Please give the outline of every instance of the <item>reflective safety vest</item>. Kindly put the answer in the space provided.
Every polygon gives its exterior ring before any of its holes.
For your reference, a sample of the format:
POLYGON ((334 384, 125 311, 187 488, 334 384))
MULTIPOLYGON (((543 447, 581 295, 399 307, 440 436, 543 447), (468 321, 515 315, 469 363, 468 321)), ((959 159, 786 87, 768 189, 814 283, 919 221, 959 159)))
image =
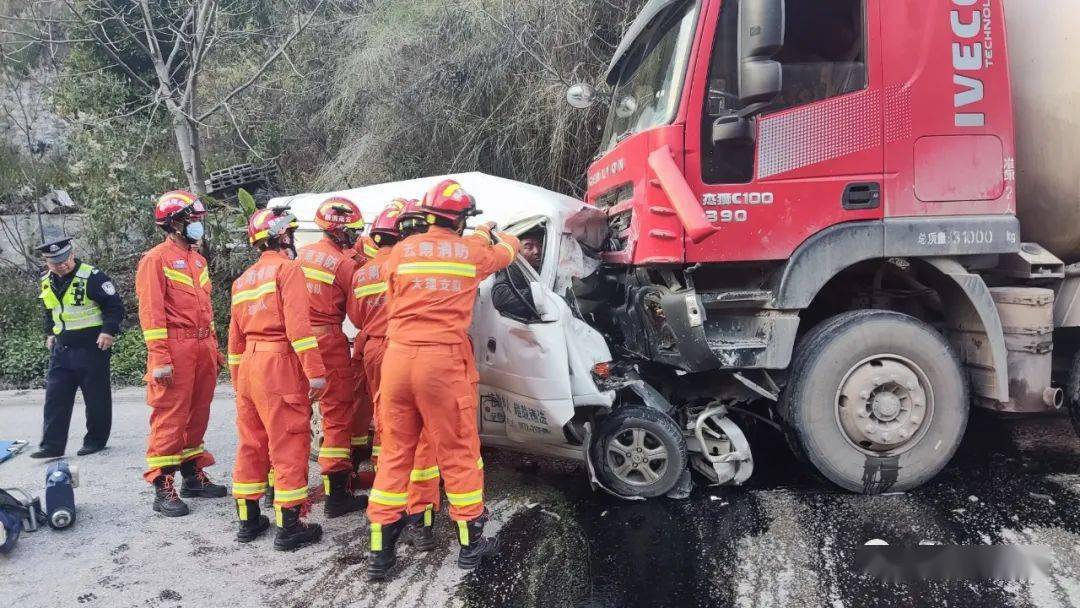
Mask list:
POLYGON ((59 299, 54 292, 48 274, 42 278, 40 297, 47 309, 51 311, 53 322, 53 334, 59 334, 65 331, 79 330, 103 326, 102 310, 98 304, 87 296, 87 281, 95 269, 90 265, 82 263, 76 271, 64 294, 59 299))

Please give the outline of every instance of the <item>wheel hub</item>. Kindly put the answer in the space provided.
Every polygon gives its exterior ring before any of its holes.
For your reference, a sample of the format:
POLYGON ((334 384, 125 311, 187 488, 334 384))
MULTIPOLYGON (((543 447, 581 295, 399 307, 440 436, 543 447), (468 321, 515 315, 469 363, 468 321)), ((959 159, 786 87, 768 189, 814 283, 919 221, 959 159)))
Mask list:
POLYGON ((607 445, 606 454, 610 469, 620 480, 628 484, 638 486, 647 486, 660 480, 665 474, 668 464, 669 455, 662 441, 649 430, 640 428, 629 428, 612 436, 607 445))
POLYGON ((849 371, 841 384, 837 398, 837 411, 839 424, 850 441, 861 448, 876 453, 897 451, 914 444, 926 429, 928 419, 932 412, 933 404, 928 381, 921 369, 911 361, 883 355, 860 362, 849 371))

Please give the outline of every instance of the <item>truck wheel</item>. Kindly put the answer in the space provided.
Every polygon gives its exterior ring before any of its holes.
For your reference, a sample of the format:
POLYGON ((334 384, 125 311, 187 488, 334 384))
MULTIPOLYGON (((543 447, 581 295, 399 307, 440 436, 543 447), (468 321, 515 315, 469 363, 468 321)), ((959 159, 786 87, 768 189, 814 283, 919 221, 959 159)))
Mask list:
POLYGON ((844 489, 869 494, 913 489, 929 480, 948 463, 962 439, 969 413, 966 378, 950 346, 937 331, 913 317, 889 311, 865 310, 835 315, 810 331, 800 342, 779 407, 787 438, 797 457, 812 465, 821 475, 844 489))
POLYGON ((677 424, 668 415, 647 407, 634 405, 623 407, 600 420, 590 448, 590 456, 600 482, 608 489, 622 496, 651 498, 664 495, 676 485, 687 465, 687 450, 684 438, 677 424))
POLYGON ((322 419, 319 402, 313 402, 312 405, 310 454, 309 456, 311 461, 317 461, 319 452, 323 441, 323 428, 322 419))
POLYGON ((1080 351, 1073 358, 1069 374, 1066 399, 1066 403, 1072 423, 1078 435, 1080 432, 1080 351))

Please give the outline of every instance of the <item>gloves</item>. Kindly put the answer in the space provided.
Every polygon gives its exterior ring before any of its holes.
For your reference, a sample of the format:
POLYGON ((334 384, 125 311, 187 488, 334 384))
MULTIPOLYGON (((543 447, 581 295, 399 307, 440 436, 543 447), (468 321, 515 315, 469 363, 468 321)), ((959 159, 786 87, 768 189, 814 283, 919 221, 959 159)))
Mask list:
POLYGON ((173 371, 173 365, 167 365, 156 368, 152 371, 152 377, 154 382, 163 385, 167 387, 172 385, 173 371))
POLYGON ((320 398, 325 391, 327 386, 327 381, 324 377, 309 379, 309 398, 313 400, 320 398))

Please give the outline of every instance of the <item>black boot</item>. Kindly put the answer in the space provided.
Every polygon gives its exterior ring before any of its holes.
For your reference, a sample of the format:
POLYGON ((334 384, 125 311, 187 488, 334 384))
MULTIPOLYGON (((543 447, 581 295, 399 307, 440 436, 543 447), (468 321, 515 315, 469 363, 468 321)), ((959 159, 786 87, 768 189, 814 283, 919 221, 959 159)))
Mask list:
POLYGON ((467 522, 460 521, 456 522, 458 527, 460 548, 458 563, 459 569, 472 570, 477 566, 483 557, 494 554, 498 548, 498 538, 483 538, 483 529, 489 515, 486 510, 482 516, 474 520, 467 522))
POLYGON ((268 517, 260 514, 259 504, 258 500, 237 499, 237 511, 240 524, 239 530, 236 538, 238 542, 246 543, 254 541, 259 537, 268 529, 270 525, 268 517))
POLYGON ((400 536, 408 523, 408 517, 403 517, 389 525, 371 524, 371 549, 368 562, 367 577, 369 581, 378 581, 385 580, 396 561, 395 546, 400 536))
POLYGON ((326 500, 324 506, 326 518, 336 518, 354 512, 360 511, 367 507, 367 496, 356 496, 350 492, 350 483, 351 471, 339 471, 324 475, 324 487, 326 495, 326 500))
POLYGON ((179 494, 186 498, 194 497, 219 498, 226 496, 228 492, 226 487, 212 482, 204 470, 196 468, 196 460, 190 460, 181 464, 182 483, 179 494))
POLYGON ((435 542, 433 521, 434 509, 430 506, 422 513, 416 514, 409 517, 409 523, 407 529, 406 539, 417 551, 426 552, 435 549, 435 542))
POLYGON ((288 508, 275 506, 278 527, 274 543, 274 549, 284 551, 290 551, 319 541, 322 536, 322 527, 317 524, 309 524, 301 521, 301 506, 297 506, 288 508))
POLYGON ((153 505, 153 510, 169 517, 180 517, 189 514, 189 508, 179 497, 176 490, 173 476, 174 470, 167 472, 163 471, 154 481, 155 495, 153 505))

